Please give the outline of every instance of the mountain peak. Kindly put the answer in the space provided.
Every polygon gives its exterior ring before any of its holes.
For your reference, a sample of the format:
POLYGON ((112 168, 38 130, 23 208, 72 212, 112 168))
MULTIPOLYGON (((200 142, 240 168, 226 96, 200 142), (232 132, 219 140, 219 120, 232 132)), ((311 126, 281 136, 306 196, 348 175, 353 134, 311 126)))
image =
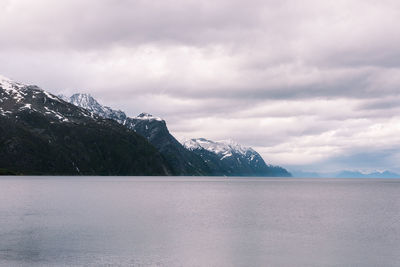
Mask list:
MULTIPOLYGON (((142 138, 112 120, 106 120, 85 109, 70 104, 35 86, 24 86, 2 77, 0 85, 0 157, 1 167, 25 174, 44 175, 163 175, 170 174, 172 170, 165 160, 155 148, 142 138)), ((76 98, 85 97, 77 95, 76 98)))
POLYGON ((195 139, 186 140, 183 142, 185 147, 190 150, 200 149, 204 149, 217 154, 222 154, 226 155, 228 154, 237 153, 245 155, 248 152, 254 152, 253 148, 243 146, 232 140, 231 139, 219 141, 213 141, 203 138, 193 138, 195 139))
POLYGON ((127 117, 125 113, 119 110, 114 110, 109 107, 101 105, 98 101, 89 94, 85 93, 75 93, 70 97, 66 97, 62 95, 59 95, 59 99, 60 98, 75 105, 85 109, 104 118, 112 119, 122 124, 124 124, 127 117))
POLYGON ((15 91, 22 88, 26 86, 26 85, 16 82, 4 76, 0 75, 0 87, 9 92, 15 91))
POLYGON ((203 138, 196 138, 194 139, 190 139, 183 142, 184 147, 191 151, 192 151, 201 156, 210 167, 215 175, 224 175, 228 174, 230 175, 265 176, 291 176, 291 174, 286 170, 278 166, 267 165, 260 155, 254 150, 252 148, 243 146, 232 140, 214 141, 203 138))
POLYGON ((91 95, 92 94, 84 93, 76 93, 72 95, 71 98, 78 98, 91 99, 95 100, 97 102, 91 95))
POLYGON ((153 120, 162 121, 164 120, 158 117, 156 117, 151 114, 144 112, 140 114, 136 117, 135 117, 136 119, 145 120, 153 120))
POLYGON ((71 103, 79 103, 79 106, 89 109, 94 105, 98 106, 100 105, 90 94, 82 93, 75 93, 77 94, 73 94, 70 98, 71 103))
POLYGON ((137 116, 138 117, 153 117, 153 115, 145 112, 142 113, 137 116))

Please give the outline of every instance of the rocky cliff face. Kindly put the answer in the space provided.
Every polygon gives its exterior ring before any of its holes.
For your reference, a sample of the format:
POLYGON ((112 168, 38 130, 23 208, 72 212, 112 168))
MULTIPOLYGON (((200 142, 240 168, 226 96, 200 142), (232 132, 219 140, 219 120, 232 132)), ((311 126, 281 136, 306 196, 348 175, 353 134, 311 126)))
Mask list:
POLYGON ((75 94, 70 97, 61 96, 62 98, 77 106, 84 108, 92 113, 105 118, 114 120, 144 137, 157 148, 171 167, 174 175, 209 175, 209 169, 199 156, 184 148, 170 133, 164 120, 147 113, 142 113, 135 117, 127 117, 125 113, 119 110, 114 110, 100 104, 91 96, 87 94, 75 94))
POLYGON ((18 83, 4 77, 0 77, 0 168, 24 174, 71 175, 167 175, 172 173, 172 169, 156 149, 141 136, 112 120, 106 120, 94 113, 66 102, 59 98, 50 94, 36 86, 31 86, 18 83))
POLYGON ((102 105, 90 95, 86 94, 75 94, 70 97, 60 96, 60 98, 86 110, 91 115, 113 120, 144 137, 153 145, 158 149, 170 167, 173 175, 194 175, 259 176, 292 176, 289 172, 283 168, 277 166, 267 165, 259 154, 251 148, 244 147, 232 141, 227 141, 215 142, 201 138, 188 140, 183 145, 169 132, 165 120, 147 113, 142 113, 135 117, 129 117, 122 111, 113 109, 102 105))

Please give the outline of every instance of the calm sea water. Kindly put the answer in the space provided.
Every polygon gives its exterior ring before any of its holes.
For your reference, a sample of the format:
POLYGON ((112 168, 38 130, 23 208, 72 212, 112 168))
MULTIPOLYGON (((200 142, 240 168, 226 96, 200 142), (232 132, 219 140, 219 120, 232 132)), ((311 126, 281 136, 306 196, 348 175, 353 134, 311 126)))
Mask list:
POLYGON ((400 180, 370 179, 287 179, 221 178, 83 177, 0 177, 0 266, 224 266, 400 266, 400 180))

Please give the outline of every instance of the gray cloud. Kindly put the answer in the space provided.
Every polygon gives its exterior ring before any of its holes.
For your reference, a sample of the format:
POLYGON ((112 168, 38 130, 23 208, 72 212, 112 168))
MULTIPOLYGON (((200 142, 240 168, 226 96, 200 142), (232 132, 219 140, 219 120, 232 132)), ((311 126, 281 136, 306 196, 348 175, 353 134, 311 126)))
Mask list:
POLYGON ((258 1, 220 0, 211 2, 170 0, 145 1, 113 0, 36 0, 2 0, 0 4, 0 73, 19 81, 38 85, 54 93, 71 94, 78 91, 90 93, 106 105, 125 110, 130 116, 145 111, 164 117, 167 121, 172 132, 180 138, 202 136, 214 139, 232 138, 257 148, 267 160, 277 164, 318 168, 325 166, 346 167, 345 161, 365 169, 369 162, 376 167, 399 169, 396 145, 399 141, 400 66, 398 60, 400 53, 400 36, 398 27, 400 20, 400 2, 392 0, 339 0, 332 2, 313 0, 258 1), (384 160, 374 160, 374 155, 379 158, 384 154, 384 160))
POLYGON ((386 114, 390 113, 395 114, 399 114, 400 104, 400 95, 392 96, 388 96, 382 95, 381 97, 370 99, 367 101, 362 102, 359 106, 358 109, 364 112, 369 112, 367 111, 373 112, 376 114, 386 114))

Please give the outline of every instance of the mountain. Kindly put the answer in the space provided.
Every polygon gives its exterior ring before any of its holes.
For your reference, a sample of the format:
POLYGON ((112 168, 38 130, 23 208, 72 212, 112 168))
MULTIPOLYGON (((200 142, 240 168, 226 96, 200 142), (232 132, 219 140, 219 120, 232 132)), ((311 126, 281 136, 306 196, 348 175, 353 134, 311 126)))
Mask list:
POLYGON ((208 141, 209 145, 200 141, 206 139, 192 139, 182 145, 175 137, 171 135, 164 120, 147 113, 142 113, 135 117, 127 117, 125 113, 119 110, 114 110, 106 106, 101 105, 98 101, 88 94, 75 94, 70 97, 60 96, 64 99, 77 106, 84 108, 93 113, 105 118, 113 119, 144 137, 159 150, 172 168, 174 175, 216 175, 239 176, 291 176, 289 172, 281 167, 266 165, 264 161, 258 153, 252 149, 243 147, 233 142, 224 143, 208 141), (200 143, 210 149, 193 149, 193 147, 200 143), (226 154, 220 154, 218 148, 222 150, 224 146, 226 154), (211 149, 212 145, 218 149, 211 149))
POLYGON ((79 107, 81 107, 89 111, 93 114, 106 118, 114 120, 144 137, 159 150, 171 167, 173 175, 207 175, 211 172, 208 167, 201 158, 200 156, 184 148, 170 133, 164 120, 147 113, 142 113, 136 117, 127 117, 125 113, 119 110, 114 110, 106 106, 101 105, 98 101, 88 94, 75 94, 70 97, 60 96, 65 100, 79 107))
POLYGON ((12 173, 58 175, 167 175, 172 173, 172 169, 155 147, 148 143, 146 139, 116 122, 112 120, 105 119, 87 110, 69 103, 35 86, 18 83, 4 77, 0 76, 0 168, 12 173))
POLYGON ((345 170, 337 172, 323 172, 319 173, 313 172, 306 172, 295 170, 296 171, 292 171, 292 173, 294 177, 303 178, 400 178, 400 174, 388 171, 387 170, 383 171, 378 171, 366 173, 367 172, 345 170))
POLYGON ((334 176, 337 178, 400 178, 400 176, 399 174, 387 171, 380 172, 364 173, 357 171, 341 171, 334 176))
POLYGON ((189 150, 199 155, 204 160, 211 170, 211 175, 243 176, 270 176, 289 177, 292 175, 285 169, 277 166, 267 165, 259 154, 251 148, 242 146, 237 143, 230 140, 226 141, 220 141, 216 142, 202 138, 191 139, 184 142, 184 146, 189 150))
POLYGON ((65 96, 61 95, 59 97, 66 101, 71 103, 79 107, 81 107, 91 112, 91 113, 99 115, 101 117, 111 119, 123 124, 127 118, 126 114, 123 112, 119 110, 114 110, 109 107, 100 105, 95 99, 88 94, 75 94, 70 97, 69 98, 65 96))

